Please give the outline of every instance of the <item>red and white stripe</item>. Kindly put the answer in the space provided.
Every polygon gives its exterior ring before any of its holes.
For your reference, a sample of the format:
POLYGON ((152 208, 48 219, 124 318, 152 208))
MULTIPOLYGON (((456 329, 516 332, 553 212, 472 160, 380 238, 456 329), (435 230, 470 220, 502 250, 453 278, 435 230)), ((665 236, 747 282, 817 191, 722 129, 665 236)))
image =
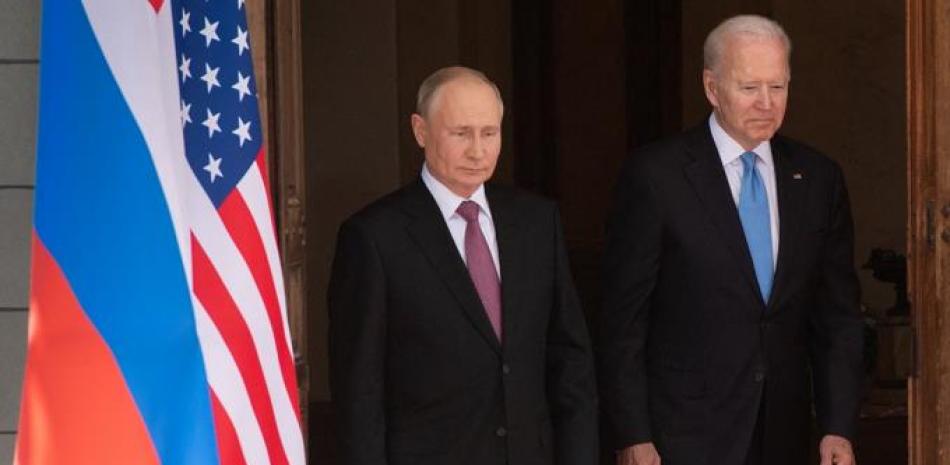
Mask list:
MULTIPOLYGON (((212 391, 218 395, 225 413, 231 418, 253 416, 257 431, 264 440, 268 461, 248 463, 296 464, 304 462, 303 444, 298 415, 296 385, 284 299, 280 265, 268 201, 259 199, 248 201, 256 185, 259 193, 264 193, 264 175, 255 163, 241 182, 213 215, 206 211, 193 215, 192 261, 194 280, 194 296, 210 322, 215 334, 214 338, 200 339, 203 348, 211 350, 222 342, 228 349, 229 363, 237 369, 227 373, 209 372, 209 381, 212 391), (224 402, 224 391, 239 386, 248 399, 238 404, 224 402), (260 231, 270 231, 271 254, 268 255, 266 234, 260 231)), ((213 209, 213 204, 201 201, 201 209, 213 209)), ((237 427, 237 438, 242 441, 242 431, 237 427)))

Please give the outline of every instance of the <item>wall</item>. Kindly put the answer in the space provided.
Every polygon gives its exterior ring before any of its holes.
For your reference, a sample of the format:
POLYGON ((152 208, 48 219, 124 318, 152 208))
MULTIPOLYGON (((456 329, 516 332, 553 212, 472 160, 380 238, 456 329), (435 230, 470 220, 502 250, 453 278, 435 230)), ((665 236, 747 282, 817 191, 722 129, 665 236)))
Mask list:
POLYGON ((11 463, 17 425, 26 337, 29 252, 35 143, 38 55, 39 2, 31 0, 0 0, 0 68, 0 323, 0 463, 11 463))
MULTIPOLYGON (((848 182, 856 228, 856 261, 862 265, 867 259, 872 247, 892 248, 902 252, 906 250, 906 188, 904 3, 881 0, 842 0, 801 5, 790 0, 774 1, 775 16, 784 22, 797 47, 793 57, 792 95, 784 132, 824 150, 842 165, 848 182)), ((892 305, 894 298, 893 286, 873 280, 869 270, 860 270, 864 300, 874 311, 892 305)))
POLYGON ((617 174, 627 153, 628 131, 637 132, 628 126, 626 89, 624 10, 623 2, 616 0, 598 0, 589 2, 553 1, 552 28, 553 115, 552 136, 555 140, 553 161, 555 186, 549 194, 558 201, 573 275, 585 313, 591 318, 600 308, 600 276, 602 261, 604 226, 617 174))
POLYGON ((372 0, 358 0, 351 2, 301 2, 302 23, 311 25, 303 29, 303 64, 305 139, 308 199, 307 225, 309 341, 312 401, 328 401, 325 297, 335 236, 341 220, 353 212, 355 208, 392 189, 399 184, 398 131, 402 128, 397 123, 397 90, 395 30, 395 8, 392 2, 379 2, 372 0))

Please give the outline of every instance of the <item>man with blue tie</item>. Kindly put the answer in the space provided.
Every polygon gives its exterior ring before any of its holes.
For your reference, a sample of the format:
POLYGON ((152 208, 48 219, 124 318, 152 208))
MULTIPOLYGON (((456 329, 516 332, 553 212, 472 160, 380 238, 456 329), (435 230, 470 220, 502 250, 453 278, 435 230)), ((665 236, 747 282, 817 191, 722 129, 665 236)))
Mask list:
POLYGON ((641 149, 631 156, 622 171, 609 224, 605 268, 605 300, 597 343, 602 406, 611 443, 621 465, 789 465, 808 464, 814 410, 820 439, 821 465, 854 465, 851 443, 855 433, 862 381, 862 325, 859 313, 859 290, 853 266, 853 229, 848 198, 840 166, 813 149, 776 134, 784 118, 790 78, 790 41, 780 26, 770 19, 752 15, 729 18, 710 33, 704 47, 703 89, 713 109, 708 121, 687 132, 641 149))

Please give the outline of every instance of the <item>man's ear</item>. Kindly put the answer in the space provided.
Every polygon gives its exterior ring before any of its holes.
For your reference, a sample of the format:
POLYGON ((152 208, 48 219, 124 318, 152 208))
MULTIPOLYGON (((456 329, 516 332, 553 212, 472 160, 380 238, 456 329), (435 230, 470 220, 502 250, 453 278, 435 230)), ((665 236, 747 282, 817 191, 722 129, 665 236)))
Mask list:
POLYGON ((411 124, 413 133, 417 143, 421 148, 425 148, 428 129, 425 119, 420 115, 414 112, 411 116, 411 124))
POLYGON ((719 108, 718 97, 718 92, 715 73, 709 69, 704 69, 702 78, 704 91, 707 99, 712 106, 716 108, 719 108))

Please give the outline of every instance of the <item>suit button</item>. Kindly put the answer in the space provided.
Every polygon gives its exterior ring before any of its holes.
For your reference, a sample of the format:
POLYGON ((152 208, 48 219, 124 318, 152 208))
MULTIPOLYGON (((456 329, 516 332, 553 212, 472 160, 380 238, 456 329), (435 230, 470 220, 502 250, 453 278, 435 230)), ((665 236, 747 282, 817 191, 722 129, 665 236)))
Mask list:
POLYGON ((759 371, 757 371, 754 376, 755 381, 760 383, 761 382, 765 379, 765 375, 763 372, 759 371))
POLYGON ((508 432, 506 428, 504 427, 499 427, 496 431, 496 435, 499 437, 503 437, 507 436, 508 432))
POLYGON ((509 365, 507 364, 503 364, 502 367, 502 373, 506 375, 509 374, 510 374, 511 370, 509 365))

